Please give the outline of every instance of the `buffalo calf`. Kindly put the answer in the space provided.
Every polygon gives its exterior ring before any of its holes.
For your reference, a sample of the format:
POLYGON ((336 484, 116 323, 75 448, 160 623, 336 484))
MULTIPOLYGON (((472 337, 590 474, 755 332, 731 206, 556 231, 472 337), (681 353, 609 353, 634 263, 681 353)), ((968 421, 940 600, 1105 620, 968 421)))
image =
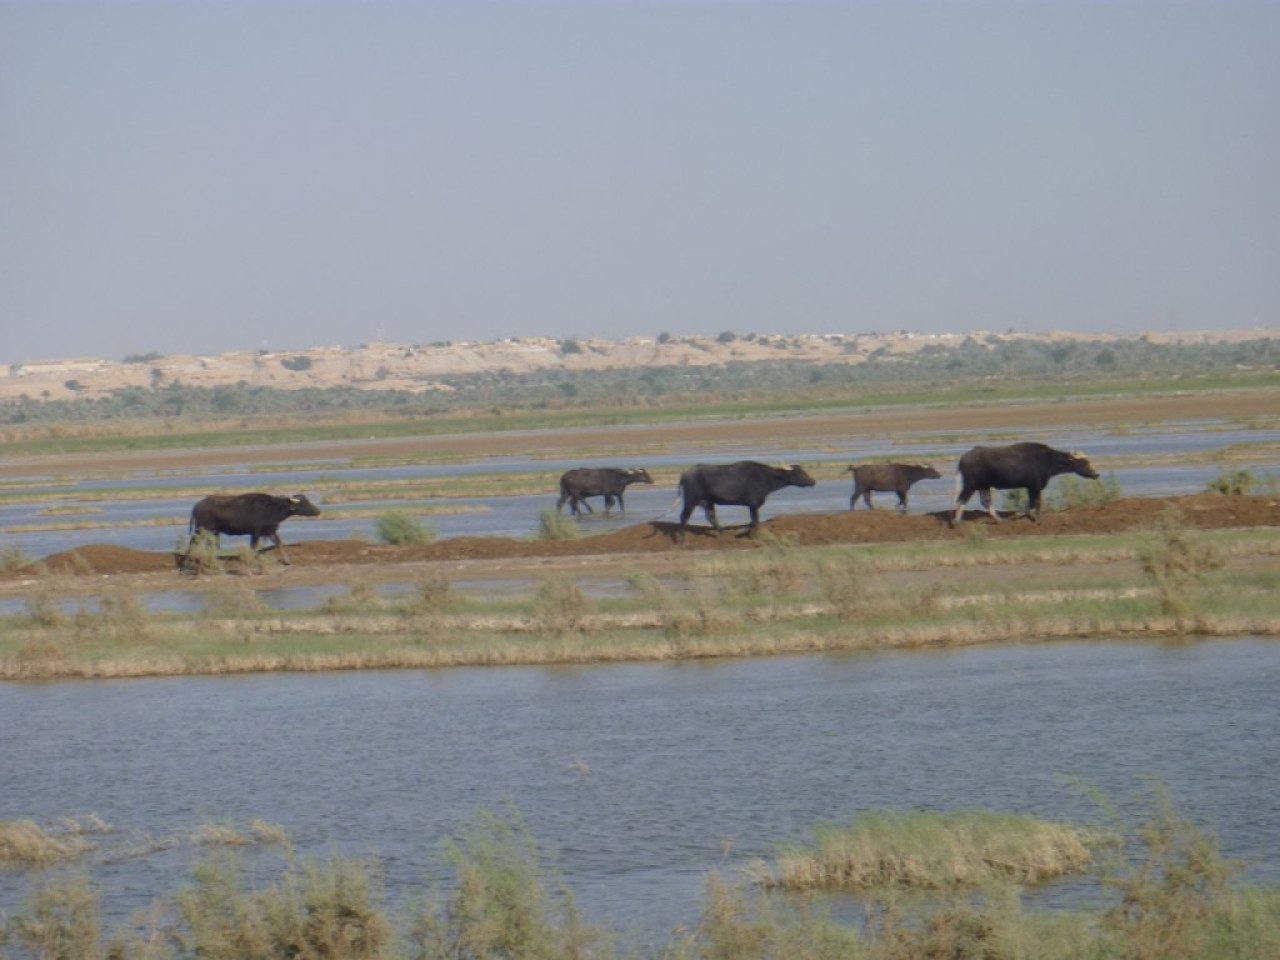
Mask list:
POLYGON ((605 516, 609 513, 616 499, 620 512, 625 512, 623 494, 628 485, 634 483, 653 484, 652 480, 647 471, 641 468, 575 468, 565 472, 560 479, 560 496, 557 503, 557 512, 561 513, 565 502, 569 503, 573 515, 580 515, 582 506, 589 513, 594 512, 585 498, 599 496, 604 498, 605 516))
POLYGON ((899 511, 906 512, 908 504, 908 492, 911 486, 922 479, 937 479, 941 476, 932 466, 921 464, 909 464, 889 463, 885 464, 850 465, 847 470, 853 474, 854 482, 853 493, 850 500, 850 509, 855 509, 857 500, 862 497, 868 509, 874 509, 871 497, 872 491, 896 492, 899 502, 899 511))

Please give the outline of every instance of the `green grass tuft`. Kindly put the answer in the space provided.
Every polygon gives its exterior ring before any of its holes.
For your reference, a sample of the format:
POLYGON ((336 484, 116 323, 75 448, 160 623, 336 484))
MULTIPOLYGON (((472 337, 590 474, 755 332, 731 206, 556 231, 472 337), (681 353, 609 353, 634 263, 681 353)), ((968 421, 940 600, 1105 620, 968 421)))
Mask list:
POLYGON ((380 541, 387 544, 402 546, 430 544, 436 540, 437 534, 434 526, 423 523, 405 511, 399 510, 390 510, 378 515, 375 520, 375 528, 380 541))

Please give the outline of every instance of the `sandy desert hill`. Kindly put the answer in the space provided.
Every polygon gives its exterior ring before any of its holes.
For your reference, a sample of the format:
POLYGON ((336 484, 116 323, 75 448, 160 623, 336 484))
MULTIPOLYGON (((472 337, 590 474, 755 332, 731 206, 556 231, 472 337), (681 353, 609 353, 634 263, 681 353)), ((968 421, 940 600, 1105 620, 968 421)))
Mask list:
MULTIPOLYGON (((519 374, 545 369, 584 370, 654 366, 708 366, 782 359, 818 363, 863 363, 872 355, 910 354, 930 346, 956 347, 970 339, 987 345, 1014 339, 1057 342, 1067 340, 1114 341, 1126 338, 1117 335, 1062 332, 1028 333, 976 331, 962 334, 889 333, 725 336, 638 336, 619 340, 531 338, 439 342, 427 345, 374 342, 354 347, 324 346, 301 350, 246 350, 206 356, 155 354, 116 361, 87 357, 35 362, 12 362, 0 368, 0 401, 29 397, 35 399, 101 396, 124 387, 154 388, 175 382, 200 388, 241 384, 286 389, 350 386, 364 389, 422 391, 451 389, 448 380, 465 374, 507 371, 519 374)), ((1159 342, 1206 342, 1237 341, 1276 336, 1280 331, 1258 329, 1233 331, 1145 332, 1140 337, 1159 342)))

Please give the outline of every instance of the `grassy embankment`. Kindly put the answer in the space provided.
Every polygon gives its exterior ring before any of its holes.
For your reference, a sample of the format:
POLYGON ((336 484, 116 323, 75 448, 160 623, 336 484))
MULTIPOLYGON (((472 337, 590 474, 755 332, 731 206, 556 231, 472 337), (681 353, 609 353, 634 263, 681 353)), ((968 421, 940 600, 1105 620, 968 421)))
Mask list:
POLYGON ((38 422, 10 425, 0 430, 8 457, 89 454, 147 450, 164 451, 365 440, 373 436, 386 439, 648 425, 705 420, 755 419, 914 407, 940 408, 1013 402, 1053 403, 1068 400, 1136 398, 1224 391, 1274 391, 1278 385, 1272 373, 1212 376, 1073 380, 1052 381, 1006 377, 921 384, 916 382, 859 384, 857 388, 822 386, 782 393, 768 388, 724 398, 684 398, 668 403, 647 402, 603 407, 596 405, 550 409, 480 409, 425 416, 406 416, 392 407, 335 414, 264 414, 205 421, 179 416, 160 419, 38 422))
POLYGON ((633 661, 862 649, 885 649, 1061 639, 1214 635, 1280 635, 1280 536, 1272 529, 1204 532, 1187 529, 1170 513, 1160 527, 1139 534, 996 540, 975 524, 963 541, 803 548, 767 541, 761 550, 668 559, 659 578, 639 568, 626 575, 630 590, 621 597, 591 598, 572 577, 549 576, 521 595, 488 600, 462 593, 436 572, 420 572, 410 591, 386 598, 372 582, 357 581, 313 610, 281 613, 264 607, 248 578, 224 576, 205 591, 202 614, 148 614, 140 597, 121 587, 68 610, 57 576, 28 598, 26 612, 0 620, 0 678, 101 677, 404 667, 633 661))
MULTIPOLYGON (((542 960, 609 960, 619 957, 677 960, 1107 960, 1184 957, 1259 960, 1280 955, 1280 890, 1232 884, 1240 865, 1223 859, 1213 838, 1158 801, 1151 818, 1135 830, 1082 828, 987 812, 868 814, 846 827, 822 827, 812 851, 785 851, 774 864, 759 863, 737 876, 709 875, 701 905, 689 904, 699 921, 657 945, 624 945, 613 930, 583 923, 573 898, 517 817, 479 814, 444 851, 454 880, 447 890, 407 897, 392 909, 377 860, 285 858, 283 873, 271 880, 256 870, 250 883, 243 855, 223 849, 197 862, 191 881, 177 892, 161 896, 126 927, 106 934, 97 914, 101 891, 84 871, 47 875, 21 912, 0 925, 0 949, 7 958, 75 957, 79 960, 273 960, 280 957, 325 957, 334 960, 483 960, 521 957, 542 960), (1068 910, 1031 909, 1021 897, 1030 885, 1069 873, 1088 873, 1100 892, 1092 905, 1068 910), (856 890, 865 907, 862 920, 839 920, 811 896, 772 892, 785 888, 856 890), (781 882, 798 868, 800 883, 781 882)), ((192 841, 203 845, 286 844, 287 834, 226 827, 192 841)), ((48 837, 61 859, 72 860, 88 849, 48 837)), ((42 833, 34 824, 0 825, 0 853, 9 832, 42 833)), ((10 868, 38 863, 8 860, 10 868)))

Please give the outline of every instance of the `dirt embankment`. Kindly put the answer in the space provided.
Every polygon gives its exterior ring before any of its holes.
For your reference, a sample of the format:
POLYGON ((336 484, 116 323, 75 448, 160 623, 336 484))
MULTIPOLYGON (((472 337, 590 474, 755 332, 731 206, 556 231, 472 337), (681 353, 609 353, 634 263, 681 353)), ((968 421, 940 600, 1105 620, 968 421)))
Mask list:
MULTIPOLYGON (((684 543, 679 542, 677 524, 660 522, 640 524, 606 534, 559 541, 523 540, 495 537, 456 537, 428 545, 399 547, 346 540, 300 542, 288 547, 293 566, 265 565, 264 578, 282 578, 294 583, 340 583, 356 576, 378 579, 411 578, 411 564, 433 564, 445 575, 494 577, 527 575, 531 566, 546 572, 560 567, 580 572, 631 560, 642 562, 696 551, 757 549, 772 537, 795 546, 955 540, 966 536, 965 530, 979 524, 988 537, 1117 533, 1152 526, 1170 507, 1177 509, 1188 526, 1203 529, 1280 527, 1280 502, 1270 497, 1202 494, 1184 497, 1124 499, 1105 505, 1045 514, 1038 522, 1020 517, 993 524, 978 511, 967 511, 965 523, 954 525, 948 512, 904 516, 889 510, 783 516, 762 524, 763 535, 754 540, 742 537, 743 527, 728 528, 722 537, 703 526, 691 527, 684 543)), ((28 567, 0 574, 12 588, 51 573, 100 584, 103 578, 163 577, 174 587, 179 579, 172 554, 104 545, 88 545, 49 557, 28 567)))

